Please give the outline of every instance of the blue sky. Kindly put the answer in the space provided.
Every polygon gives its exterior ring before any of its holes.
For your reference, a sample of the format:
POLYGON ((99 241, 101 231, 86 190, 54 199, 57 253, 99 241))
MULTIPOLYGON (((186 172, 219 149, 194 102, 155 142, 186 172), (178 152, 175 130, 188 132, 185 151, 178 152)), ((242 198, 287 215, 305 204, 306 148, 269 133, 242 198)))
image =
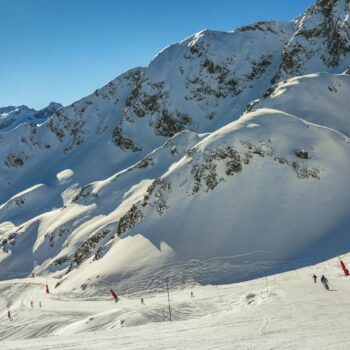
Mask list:
POLYGON ((216 30, 232 30, 241 25, 267 19, 291 20, 315 1, 311 0, 150 0, 0 0, 0 48, 0 106, 25 104, 35 108, 45 107, 50 101, 60 102, 65 105, 85 96, 128 69, 133 67, 147 65, 154 55, 165 46, 178 41, 205 28, 216 30))

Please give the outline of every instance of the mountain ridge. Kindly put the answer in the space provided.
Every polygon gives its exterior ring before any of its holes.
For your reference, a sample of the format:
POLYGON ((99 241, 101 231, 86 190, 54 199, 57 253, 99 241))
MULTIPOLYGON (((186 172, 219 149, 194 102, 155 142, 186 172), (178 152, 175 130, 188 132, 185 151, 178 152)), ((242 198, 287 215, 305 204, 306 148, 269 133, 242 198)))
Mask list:
POLYGON ((178 264, 185 266, 178 273, 186 278, 186 272, 196 273, 196 283, 230 282, 255 277, 270 271, 292 268, 305 261, 317 262, 343 252, 342 240, 348 242, 346 236, 350 223, 346 218, 349 210, 345 176, 350 169, 349 148, 350 122, 347 117, 350 77, 343 73, 350 64, 347 42, 350 38, 346 17, 349 13, 349 1, 337 0, 318 1, 293 22, 265 21, 241 27, 232 32, 201 31, 160 51, 147 67, 131 69, 88 96, 56 111, 40 125, 24 124, 0 134, 1 199, 0 204, 1 279, 14 274, 27 275, 32 271, 62 278, 59 288, 66 291, 83 289, 86 284, 106 280, 127 284, 132 280, 140 290, 147 274, 168 271, 176 273, 178 264), (327 210, 327 202, 319 197, 342 204, 339 211, 327 210), (239 269, 238 264, 244 265, 247 260, 261 265, 254 270, 250 267, 239 269), (338 32, 331 37, 335 46, 329 47, 329 28, 338 32), (311 251, 312 244, 318 253, 311 251), (337 228, 332 235, 332 226, 337 228))
POLYGON ((18 106, 9 106, 0 108, 0 132, 7 132, 22 124, 26 124, 31 123, 36 124, 40 124, 44 122, 57 110, 63 107, 60 103, 51 102, 47 107, 37 110, 30 108, 24 105, 18 106))

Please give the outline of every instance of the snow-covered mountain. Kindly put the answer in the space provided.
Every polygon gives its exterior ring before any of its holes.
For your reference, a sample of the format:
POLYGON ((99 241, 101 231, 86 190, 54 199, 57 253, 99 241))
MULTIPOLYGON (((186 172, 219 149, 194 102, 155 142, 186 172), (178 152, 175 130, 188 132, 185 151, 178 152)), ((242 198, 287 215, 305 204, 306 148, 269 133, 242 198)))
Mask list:
POLYGON ((346 74, 350 61, 349 0, 320 0, 291 23, 268 21, 242 27, 232 32, 202 31, 161 51, 147 67, 130 70, 81 100, 55 111, 48 120, 37 123, 24 119, 0 133, 0 277, 25 276, 33 271, 62 278, 58 287, 61 291, 86 290, 87 285, 118 281, 120 288, 140 289, 157 287, 159 274, 172 275, 172 282, 211 283, 230 282, 320 261, 349 250, 350 202, 347 180, 350 169, 350 120, 348 116, 348 101, 350 97, 350 76, 346 74))
POLYGON ((33 124, 40 124, 44 122, 55 112, 63 106, 59 103, 51 102, 48 106, 38 111, 30 108, 24 105, 18 106, 12 106, 4 107, 0 108, 0 132, 5 132, 15 128, 19 125, 32 123, 33 124))
POLYGON ((294 76, 301 75, 316 71, 326 71, 334 73, 340 73, 346 70, 350 65, 350 25, 349 20, 350 8, 350 4, 348 0, 317 0, 316 5, 311 7, 296 20, 297 30, 284 47, 280 73, 279 78, 287 78, 294 76))

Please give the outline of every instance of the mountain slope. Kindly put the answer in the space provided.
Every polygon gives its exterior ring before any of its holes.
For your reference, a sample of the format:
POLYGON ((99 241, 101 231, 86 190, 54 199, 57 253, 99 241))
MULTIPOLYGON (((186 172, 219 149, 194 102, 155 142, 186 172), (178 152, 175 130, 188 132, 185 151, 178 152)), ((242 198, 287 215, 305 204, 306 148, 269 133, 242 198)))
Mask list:
MULTIPOLYGON (((195 259, 206 261, 219 256, 223 265, 229 263, 232 256, 235 263, 243 263, 250 259, 268 263, 275 260, 270 269, 280 269, 279 262, 297 265, 306 257, 315 261, 339 254, 346 249, 348 242, 347 233, 350 229, 349 212, 349 193, 346 180, 350 170, 350 139, 341 132, 345 120, 332 120, 333 127, 340 126, 339 130, 325 127, 322 114, 318 125, 318 109, 308 111, 308 116, 297 107, 305 108, 305 102, 313 99, 313 92, 324 89, 321 100, 327 101, 327 106, 333 108, 333 114, 342 116, 348 112, 345 104, 331 103, 334 93, 326 87, 338 82, 349 97, 350 81, 349 76, 316 75, 299 78, 297 86, 293 78, 285 84, 284 93, 261 103, 263 107, 216 131, 190 150, 188 154, 149 187, 143 199, 135 204, 119 222, 118 233, 132 235, 138 232, 162 252, 162 245, 169 248, 165 253, 168 263, 173 260, 186 262, 195 259), (298 104, 299 96, 304 104, 298 104), (271 105, 280 109, 271 109, 271 105), (334 202, 336 206, 329 206, 334 202)), ((252 271, 241 271, 239 275, 233 270, 219 273, 221 279, 226 272, 228 279, 247 278, 252 271)), ((253 273, 257 273, 265 267, 261 265, 253 273)), ((337 98, 342 102, 344 98, 340 92, 337 98)))
POLYGON ((161 51, 147 67, 130 70, 87 97, 57 111, 45 122, 39 125, 24 123, 0 134, 0 263, 0 278, 28 275, 31 271, 63 278, 59 288, 68 291, 106 280, 120 282, 120 289, 132 284, 134 289, 157 287, 157 275, 167 273, 189 282, 214 283, 246 279, 270 271, 278 271, 331 257, 347 249, 349 197, 346 185, 350 164, 348 103, 350 87, 349 75, 340 74, 350 65, 346 47, 348 38, 347 21, 349 1, 339 0, 319 1, 291 23, 270 21, 242 27, 233 32, 202 31, 161 51), (342 49, 338 54, 328 45, 338 43, 342 49), (294 58, 286 65, 289 56, 294 58))
POLYGON ((0 180, 1 191, 0 196, 0 201, 4 202, 17 193, 40 183, 50 186, 56 186, 57 182, 56 175, 67 168, 73 170, 75 183, 82 185, 91 181, 105 178, 142 158, 127 154, 115 146, 112 137, 112 129, 119 123, 126 97, 134 85, 143 69, 134 69, 117 78, 87 97, 55 112, 49 120, 41 125, 24 124, 8 132, 1 134, 0 141, 0 170, 3 175, 0 180))
POLYGON ((48 106, 38 111, 31 109, 24 105, 16 107, 17 106, 12 106, 4 107, 0 108, 0 132, 5 132, 10 130, 22 124, 26 124, 31 123, 36 124, 40 124, 46 121, 54 112, 62 107, 62 105, 58 103, 51 102, 48 106))
POLYGON ((350 4, 349 0, 317 0, 315 5, 311 7, 297 19, 297 30, 291 39, 286 44, 284 48, 279 79, 289 78, 292 76, 302 75, 314 72, 322 72, 327 71, 333 73, 343 73, 350 65, 350 24, 348 20, 350 13, 350 4))

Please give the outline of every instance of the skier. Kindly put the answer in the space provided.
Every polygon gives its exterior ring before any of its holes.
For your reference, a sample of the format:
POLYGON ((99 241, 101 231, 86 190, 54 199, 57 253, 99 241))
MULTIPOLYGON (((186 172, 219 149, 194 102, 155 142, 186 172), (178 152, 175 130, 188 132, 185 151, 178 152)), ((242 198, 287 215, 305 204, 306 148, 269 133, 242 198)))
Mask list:
POLYGON ((315 274, 313 275, 314 283, 318 282, 317 281, 317 276, 315 274))
POLYGON ((191 298, 194 298, 194 294, 191 290, 191 298))
POLYGON ((33 301, 31 301, 31 306, 33 309, 33 301))
POLYGON ((9 309, 7 314, 10 321, 11 320, 12 320, 11 316, 11 312, 9 309))
POLYGON ((329 290, 328 280, 327 279, 324 275, 322 275, 321 280, 322 283, 327 290, 329 290))
POLYGON ((42 307, 42 304, 40 300, 39 303, 39 307, 42 307))
POLYGON ((144 304, 144 300, 141 296, 141 304, 144 304))

